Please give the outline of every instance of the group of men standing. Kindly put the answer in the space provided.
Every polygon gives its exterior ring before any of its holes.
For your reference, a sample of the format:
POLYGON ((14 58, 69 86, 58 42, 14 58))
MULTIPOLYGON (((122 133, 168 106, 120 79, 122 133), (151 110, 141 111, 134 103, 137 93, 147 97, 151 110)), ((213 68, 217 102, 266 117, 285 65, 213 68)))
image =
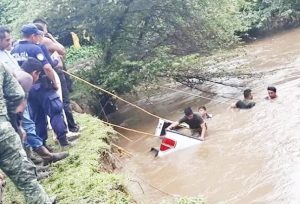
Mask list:
MULTIPOLYGON (((69 156, 67 152, 54 153, 47 145, 47 115, 50 119, 50 123, 57 137, 57 140, 61 147, 68 147, 72 145, 67 136, 67 132, 79 132, 79 127, 75 122, 70 105, 68 80, 65 74, 63 61, 66 53, 64 47, 59 43, 55 39, 48 31, 46 22, 38 18, 34 23, 23 25, 21 31, 23 39, 17 41, 12 45, 11 31, 6 26, 0 26, 0 83, 1 87, 0 94, 0 168, 13 182, 24 195, 27 203, 37 204, 52 203, 56 202, 54 198, 50 199, 42 187, 37 180, 36 168, 32 161, 28 158, 24 149, 35 151, 45 162, 56 162, 69 156), (57 91, 61 89, 61 94, 57 91)), ((0 204, 1 202, 1 189, 4 178, 0 175, 0 204)))

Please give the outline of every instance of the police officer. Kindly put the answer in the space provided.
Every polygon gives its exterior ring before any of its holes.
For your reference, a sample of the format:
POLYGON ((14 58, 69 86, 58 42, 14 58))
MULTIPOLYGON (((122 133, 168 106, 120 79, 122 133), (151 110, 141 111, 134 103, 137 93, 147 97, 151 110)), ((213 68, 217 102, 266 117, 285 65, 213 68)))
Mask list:
POLYGON ((10 178, 17 187, 24 195, 27 203, 34 204, 44 204, 53 203, 45 192, 41 185, 38 183, 35 172, 35 167, 27 158, 25 151, 23 150, 20 138, 14 130, 11 124, 8 119, 7 115, 8 111, 22 111, 17 108, 21 103, 24 99, 24 92, 22 88, 18 83, 16 79, 5 69, 3 64, 0 62, 0 133, 0 167, 3 172, 10 178))
MULTIPOLYGON (((65 113, 69 130, 72 132, 78 132, 80 128, 79 127, 76 123, 74 119, 69 98, 71 85, 72 82, 68 75, 67 75, 61 70, 66 70, 65 64, 62 60, 60 64, 59 62, 56 67, 54 65, 53 67, 56 71, 58 75, 61 82, 62 93, 63 101, 63 106, 65 113)), ((59 43, 48 31, 47 24, 48 23, 41 19, 35 19, 34 22, 38 29, 44 33, 45 37, 43 38, 42 39, 40 43, 46 47, 51 53, 57 53, 61 56, 61 60, 65 57, 66 53, 64 46, 59 43)))
POLYGON ((21 40, 16 44, 11 53, 15 58, 18 62, 20 66, 30 57, 36 58, 38 60, 43 64, 43 69, 44 73, 40 75, 39 80, 36 84, 34 84, 29 94, 28 101, 32 108, 32 116, 36 126, 37 135, 43 137, 43 142, 46 147, 47 134, 47 123, 46 116, 47 114, 50 118, 51 125, 54 131, 61 146, 69 146, 70 144, 66 137, 67 129, 64 119, 62 111, 62 102, 59 97, 56 93, 57 86, 54 75, 54 71, 52 67, 46 59, 43 52, 38 45, 41 33, 34 24, 27 24, 23 25, 21 30, 23 35, 23 40, 21 40))

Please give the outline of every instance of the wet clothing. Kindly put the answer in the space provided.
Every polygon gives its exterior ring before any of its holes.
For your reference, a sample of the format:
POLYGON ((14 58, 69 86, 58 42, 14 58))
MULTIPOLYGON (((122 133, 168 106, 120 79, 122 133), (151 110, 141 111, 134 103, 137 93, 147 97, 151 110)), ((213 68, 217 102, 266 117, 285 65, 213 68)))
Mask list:
POLYGON ((7 117, 7 113, 16 109, 16 108, 24 98, 24 92, 22 88, 14 77, 5 69, 3 64, 0 63, 0 88, 1 86, 0 95, 0 168, 12 181, 16 186, 24 195, 27 203, 34 204, 47 204, 51 202, 48 196, 45 192, 43 188, 38 183, 36 174, 35 167, 28 159, 24 150, 23 150, 20 138, 15 131, 12 126, 7 117))
MULTIPOLYGON (((50 122, 53 129, 56 135, 58 140, 62 141, 66 141, 67 126, 65 124, 62 110, 63 110, 62 102, 56 92, 51 85, 51 81, 49 79, 45 74, 41 74, 39 79, 37 83, 33 85, 29 93, 28 101, 32 109, 32 118, 35 123, 36 127, 36 132, 43 140, 44 146, 48 137, 47 128, 47 114, 50 118, 50 122)), ((20 66, 29 56, 38 59, 44 66, 49 63, 46 58, 44 53, 40 46, 28 41, 24 40, 17 43, 12 51, 12 54, 17 60, 20 66)), ((44 51, 47 52, 47 50, 44 51)))
POLYGON ((204 121, 200 115, 194 113, 193 116, 194 117, 190 120, 186 117, 188 116, 185 116, 178 121, 180 123, 185 123, 189 125, 190 129, 196 129, 201 128, 201 124, 205 123, 204 122, 204 121))
POLYGON ((240 109, 249 109, 255 106, 255 102, 254 102, 247 100, 240 100, 236 103, 236 107, 240 109))

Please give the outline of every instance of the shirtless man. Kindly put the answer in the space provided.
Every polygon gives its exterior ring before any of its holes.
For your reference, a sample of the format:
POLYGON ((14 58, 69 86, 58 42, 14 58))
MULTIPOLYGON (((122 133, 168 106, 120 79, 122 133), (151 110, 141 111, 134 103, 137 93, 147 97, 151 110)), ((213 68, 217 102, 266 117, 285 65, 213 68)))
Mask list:
POLYGON ((267 100, 272 100, 277 98, 278 96, 277 95, 277 91, 275 87, 273 86, 269 86, 268 88, 267 86, 268 96, 264 98, 267 100))

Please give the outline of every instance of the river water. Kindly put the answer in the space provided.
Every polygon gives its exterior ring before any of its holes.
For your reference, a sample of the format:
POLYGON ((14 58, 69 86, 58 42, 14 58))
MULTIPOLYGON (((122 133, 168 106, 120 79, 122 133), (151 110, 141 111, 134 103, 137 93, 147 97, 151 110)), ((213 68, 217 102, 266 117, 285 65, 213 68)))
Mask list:
MULTIPOLYGON (((284 203, 291 204, 300 202, 300 105, 298 101, 300 97, 300 28, 273 36, 256 42, 245 47, 247 55, 243 59, 254 72, 261 72, 265 73, 263 77, 256 79, 247 79, 247 84, 253 91, 254 99, 257 104, 253 109, 236 111, 228 109, 228 104, 223 103, 211 102, 181 93, 163 90, 158 94, 151 97, 152 105, 140 99, 135 103, 162 117, 175 120, 182 116, 182 110, 189 105, 195 110, 199 106, 205 104, 214 117, 208 124, 208 136, 205 142, 200 145, 168 155, 162 158, 155 158, 149 152, 150 148, 158 145, 160 140, 154 137, 128 132, 122 132, 136 142, 120 141, 120 145, 132 153, 133 157, 124 160, 124 166, 123 171, 129 175, 129 189, 133 194, 138 203, 158 203, 165 199, 169 199, 172 197, 149 186, 154 186, 169 194, 184 196, 202 196, 206 199, 206 203, 284 203), (267 101, 263 98, 267 95, 266 86, 275 84, 279 97, 274 101, 267 101)), ((126 105, 113 117, 120 122, 126 119, 126 126, 153 134, 158 120, 126 105)), ((212 90, 221 95, 225 95, 235 98, 242 98, 242 91, 235 88, 220 86, 215 86, 212 90)), ((202 93, 179 85, 177 89, 196 94, 202 93)), ((235 101, 214 96, 214 98, 229 103, 235 101)))

